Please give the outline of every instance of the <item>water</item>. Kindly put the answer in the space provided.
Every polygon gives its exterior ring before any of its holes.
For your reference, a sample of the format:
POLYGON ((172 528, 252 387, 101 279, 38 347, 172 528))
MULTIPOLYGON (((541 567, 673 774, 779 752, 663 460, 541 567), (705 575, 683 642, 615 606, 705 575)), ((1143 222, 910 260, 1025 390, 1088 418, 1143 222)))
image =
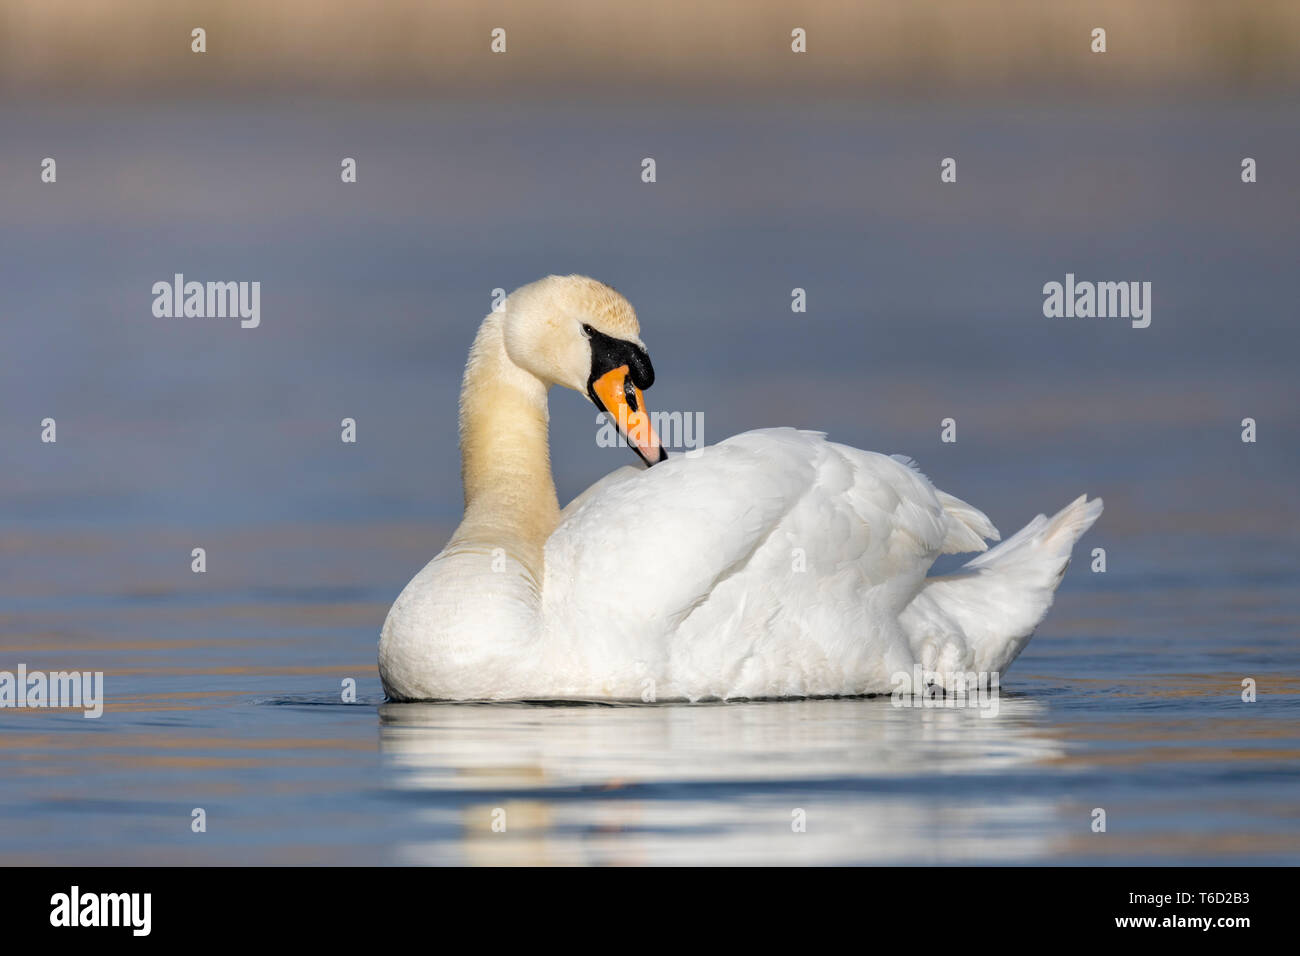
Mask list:
MULTIPOLYGON (((476 863, 873 862, 1293 863, 1300 861, 1297 480, 1300 470, 1294 293, 1300 187, 1283 170, 1300 145, 1294 104, 645 105, 308 103, 0 107, 0 166, 36 170, 32 157, 56 156, 60 182, 3 178, 0 471, 0 668, 105 670, 109 702, 99 721, 58 710, 0 710, 0 863, 476 863), (706 441, 767 424, 815 426, 852 445, 912 455, 939 485, 985 508, 1005 534, 1084 491, 1106 498, 1107 512, 1081 544, 1048 620, 1005 679, 1000 713, 898 709, 879 699, 662 706, 384 705, 375 669, 375 637, 391 599, 443 542, 459 513, 454 407, 460 364, 491 293, 552 272, 583 271, 612 282, 636 304, 658 373, 651 408, 704 412, 706 441), (1153 281, 1153 325, 1043 319, 1040 287, 1065 276, 1153 281), (263 325, 152 318, 150 285, 179 271, 199 280, 262 280, 263 325), (958 157, 958 185, 939 188, 938 158, 958 157), (1241 155, 1260 159, 1260 184, 1236 180, 1241 155), (343 155, 358 157, 359 183, 337 182, 343 155), (809 314, 790 315, 791 287, 808 289, 809 314), (659 182, 638 182, 644 155, 658 157, 659 182), (958 418, 958 443, 940 444, 938 422, 958 418), (342 417, 358 420, 358 445, 338 441, 342 417), (37 440, 45 416, 58 420, 57 445, 37 440), (1245 416, 1260 423, 1257 444, 1239 442, 1245 416), (1092 547, 1107 549, 1107 573, 1091 573, 1092 547), (190 572, 192 548, 206 548, 208 572, 190 572), (1257 681, 1258 702, 1240 701, 1242 679, 1257 681), (1093 809, 1106 810, 1107 833, 1092 833, 1093 809), (191 832, 193 809, 206 811, 207 832, 191 832), (357 702, 340 701, 345 679, 357 681, 357 702)), ((552 396, 554 468, 565 499, 632 455, 596 446, 590 407, 570 394, 552 396)))

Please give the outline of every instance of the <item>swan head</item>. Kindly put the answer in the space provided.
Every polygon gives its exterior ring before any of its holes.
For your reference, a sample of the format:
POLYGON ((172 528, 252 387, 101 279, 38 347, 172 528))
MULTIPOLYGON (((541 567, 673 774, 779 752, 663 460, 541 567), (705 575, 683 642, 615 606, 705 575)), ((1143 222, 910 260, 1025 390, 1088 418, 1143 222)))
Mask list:
POLYGON ((548 385, 559 385, 580 392, 613 419, 623 436, 648 466, 664 460, 667 456, 652 425, 642 392, 654 383, 654 370, 639 333, 639 324, 633 306, 613 288, 585 276, 551 276, 515 290, 506 301, 503 327, 505 351, 512 362, 548 385))

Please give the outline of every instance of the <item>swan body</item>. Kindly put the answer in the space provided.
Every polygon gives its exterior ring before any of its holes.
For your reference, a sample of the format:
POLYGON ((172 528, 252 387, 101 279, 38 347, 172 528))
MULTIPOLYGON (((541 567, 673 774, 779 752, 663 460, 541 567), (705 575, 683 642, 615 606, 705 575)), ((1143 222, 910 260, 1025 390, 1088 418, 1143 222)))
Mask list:
POLYGON ((385 692, 393 699, 568 699, 689 700, 887 693, 917 665, 938 674, 997 673, 1009 667, 1047 611, 1076 541, 1101 513, 1102 502, 1081 497, 1050 519, 1041 515, 1010 539, 987 551, 999 533, 981 511, 935 488, 910 461, 835 444, 819 433, 782 428, 746 432, 694 454, 665 460, 645 416, 640 386, 654 380, 631 306, 608 286, 577 276, 550 278, 517 291, 483 324, 470 357, 461 399, 461 443, 467 514, 450 543, 403 589, 384 623, 378 656, 385 692), (595 484, 560 512, 551 480, 546 435, 546 390, 552 383, 577 388, 612 415, 653 468, 621 468, 595 484), (925 577, 939 553, 983 552, 953 575, 925 577))

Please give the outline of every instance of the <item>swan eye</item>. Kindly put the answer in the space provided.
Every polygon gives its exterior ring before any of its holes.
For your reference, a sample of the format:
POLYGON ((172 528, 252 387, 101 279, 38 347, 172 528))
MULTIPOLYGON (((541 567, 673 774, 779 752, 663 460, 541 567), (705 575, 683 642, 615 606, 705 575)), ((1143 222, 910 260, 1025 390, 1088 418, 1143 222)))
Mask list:
POLYGON ((581 327, 585 335, 590 338, 594 334, 594 329, 588 324, 583 323, 581 327))

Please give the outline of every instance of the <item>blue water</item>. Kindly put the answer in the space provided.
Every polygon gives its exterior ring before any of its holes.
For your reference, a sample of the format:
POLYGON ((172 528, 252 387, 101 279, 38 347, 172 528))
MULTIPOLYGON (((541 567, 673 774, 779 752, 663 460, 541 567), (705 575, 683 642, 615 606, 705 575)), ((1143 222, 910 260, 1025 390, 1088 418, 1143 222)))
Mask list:
MULTIPOLYGON (((1300 547, 1294 491, 1300 470, 1295 289, 1300 184, 1286 171, 1300 146, 1300 109, 1287 103, 968 104, 421 105, 306 101, 295 104, 0 105, 0 167, 32 174, 2 177, 0 375, 0 668, 104 670, 109 702, 98 721, 62 710, 0 710, 0 863, 470 863, 877 862, 1294 863, 1300 860, 1300 547), (374 645, 389 602, 442 543, 460 515, 454 403, 465 352, 494 289, 574 270, 612 282, 636 304, 658 376, 651 408, 703 413, 706 440, 778 423, 818 428, 849 444, 913 456, 936 484, 984 508, 1005 533, 1085 492, 1106 498, 1104 517, 1082 542, 1047 621, 1004 680, 1000 711, 898 709, 879 699, 631 707, 383 704, 374 645), (178 271, 194 279, 262 281, 262 324, 152 317, 150 286, 178 271), (1153 324, 1043 318, 1041 286, 1065 277, 1153 282, 1153 324), (1260 183, 1239 183, 1240 156, 1259 159, 1260 183), (39 183, 37 160, 57 157, 59 183, 39 183), (358 158, 359 183, 339 183, 340 157, 358 158), (958 158, 958 183, 938 184, 941 157, 958 158), (358 420, 357 445, 338 441, 342 417, 358 420), (808 314, 789 312, 792 287, 808 290, 808 314), (645 155, 657 157, 658 183, 639 182, 645 155), (939 442, 942 418, 957 418, 958 442, 939 442), (39 442, 43 418, 57 419, 57 444, 39 442), (1240 442, 1242 418, 1257 419, 1258 442, 1240 442), (190 572, 192 548, 207 549, 207 573, 190 572), (1106 573, 1091 570, 1095 547, 1106 548, 1106 573), (1256 681, 1258 700, 1242 702, 1242 679, 1256 681), (357 702, 340 701, 345 679, 356 680, 357 702), (206 833, 191 831, 193 809, 206 811, 206 833)), ((552 451, 562 499, 631 459, 629 451, 597 447, 591 407, 568 393, 552 396, 552 451)))

